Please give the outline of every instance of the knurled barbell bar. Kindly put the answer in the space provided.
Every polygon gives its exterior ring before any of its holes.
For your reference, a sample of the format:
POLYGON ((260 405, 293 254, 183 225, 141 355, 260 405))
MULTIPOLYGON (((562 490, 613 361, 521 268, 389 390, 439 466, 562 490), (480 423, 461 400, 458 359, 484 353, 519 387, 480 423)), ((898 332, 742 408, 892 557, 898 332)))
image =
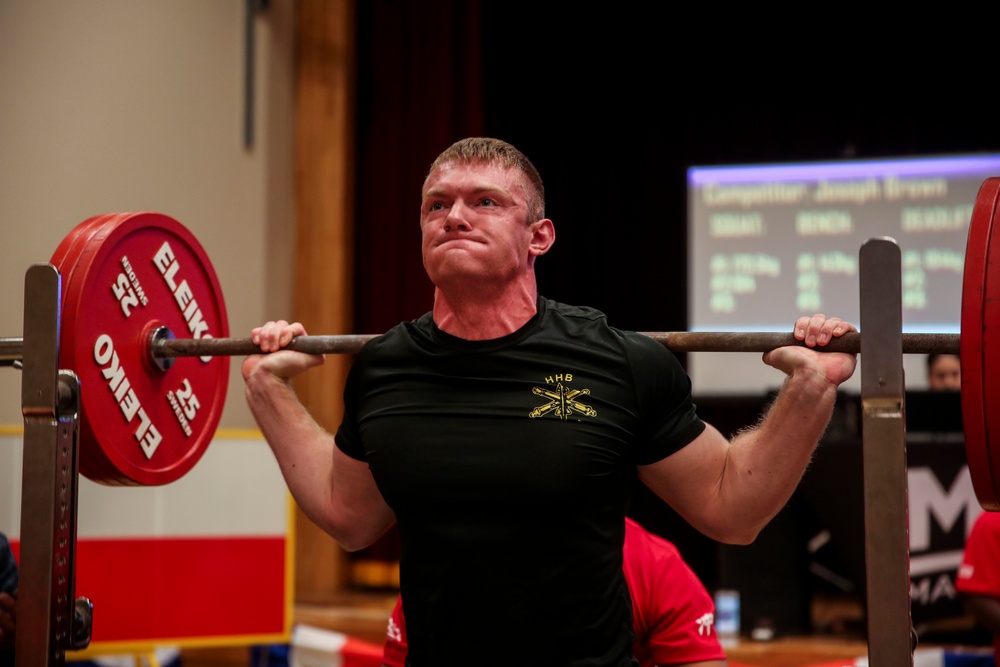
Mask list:
MULTIPOLYGON (((73 370, 87 389, 81 395, 80 473, 94 481, 114 485, 156 485, 170 483, 187 472, 200 458, 212 438, 220 418, 228 382, 229 357, 261 352, 249 338, 229 338, 225 306, 216 274, 201 245, 180 222, 157 212, 102 214, 81 222, 64 238, 50 260, 62 278, 62 326, 60 334, 60 367, 73 370)), ((992 333, 1000 324, 1000 270, 990 264, 992 226, 998 220, 999 177, 985 180, 974 205, 966 251, 962 299, 962 334, 902 334, 902 353, 957 353, 963 357, 963 414, 970 471, 979 501, 988 509, 998 509, 996 488, 1000 488, 1000 454, 992 455, 988 435, 1000 433, 1000 410, 985 410, 986 405, 1000 405, 1000 353, 991 347, 992 333)), ((689 332, 642 332, 677 352, 765 352, 785 345, 802 345, 789 333, 689 332)), ((293 340, 288 349, 321 354, 355 353, 378 334, 301 336, 293 340)), ((0 365, 16 365, 22 357, 23 339, 0 339, 0 365)), ((824 351, 860 353, 861 333, 849 333, 825 346, 824 351)))
MULTIPOLYGON (((768 332, 706 332, 640 332, 676 352, 765 352, 784 346, 805 345, 790 333, 768 332)), ((198 339, 175 339, 165 328, 153 332, 149 345, 149 354, 153 360, 167 360, 181 357, 260 355, 261 350, 250 338, 198 339)), ((307 335, 294 337, 285 349, 312 354, 357 354, 367 342, 380 334, 347 334, 343 335, 307 335)), ((960 353, 960 334, 922 333, 903 333, 902 338, 903 354, 960 353)), ((831 340, 821 351, 831 352, 860 353, 861 333, 848 333, 831 340)), ((11 365, 21 359, 23 338, 0 339, 0 365, 11 365)))

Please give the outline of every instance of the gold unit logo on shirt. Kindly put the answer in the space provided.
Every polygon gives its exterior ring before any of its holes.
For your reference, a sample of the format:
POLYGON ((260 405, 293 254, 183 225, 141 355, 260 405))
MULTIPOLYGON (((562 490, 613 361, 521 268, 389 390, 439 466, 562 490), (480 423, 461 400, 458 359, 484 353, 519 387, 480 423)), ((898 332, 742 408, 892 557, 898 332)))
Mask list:
POLYGON ((597 415, 596 409, 577 400, 581 396, 590 395, 590 389, 571 389, 562 383, 572 381, 572 374, 559 374, 545 378, 546 383, 555 384, 555 388, 535 386, 531 392, 550 401, 535 408, 529 413, 529 417, 534 418, 541 417, 552 412, 561 419, 566 420, 575 413, 580 413, 587 416, 593 417, 597 415))

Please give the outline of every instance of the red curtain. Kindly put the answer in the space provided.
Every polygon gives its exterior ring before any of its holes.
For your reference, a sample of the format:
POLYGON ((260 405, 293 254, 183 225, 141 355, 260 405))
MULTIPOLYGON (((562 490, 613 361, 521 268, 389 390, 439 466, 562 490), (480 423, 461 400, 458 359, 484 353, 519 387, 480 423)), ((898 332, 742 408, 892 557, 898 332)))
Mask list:
MULTIPOLYGON (((414 319, 431 308, 433 288, 421 265, 419 211, 421 187, 431 161, 452 142, 467 136, 480 136, 484 126, 481 20, 480 0, 424 0, 420 2, 366 1, 358 3, 357 150, 355 292, 355 331, 359 333, 382 333, 399 322, 414 319)), ((371 547, 352 554, 352 561, 393 563, 398 560, 398 534, 394 528, 371 547)), ((372 581, 355 581, 360 585, 373 585, 372 581)))
POLYGON ((421 185, 431 162, 446 146, 463 137, 481 135, 484 125, 482 70, 481 6, 479 0, 423 0, 419 2, 362 1, 358 7, 358 157, 356 214, 355 329, 362 333, 380 333, 403 320, 415 319, 432 305, 432 286, 423 270, 420 253, 419 209, 421 185))

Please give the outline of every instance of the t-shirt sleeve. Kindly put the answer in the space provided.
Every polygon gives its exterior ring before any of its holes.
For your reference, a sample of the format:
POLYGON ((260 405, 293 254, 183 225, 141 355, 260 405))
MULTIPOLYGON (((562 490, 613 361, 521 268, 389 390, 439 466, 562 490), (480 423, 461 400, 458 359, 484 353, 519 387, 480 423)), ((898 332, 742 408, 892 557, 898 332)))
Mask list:
POLYGON ((345 383, 344 396, 344 414, 340 425, 335 435, 336 446, 353 459, 367 461, 360 437, 358 425, 358 410, 362 370, 364 365, 360 355, 351 366, 345 383))
POLYGON ((690 379, 674 354, 662 344, 645 335, 637 333, 625 333, 625 344, 639 404, 641 428, 639 435, 640 448, 637 453, 635 462, 640 465, 650 464, 660 460, 684 447, 704 431, 706 425, 697 415, 691 391, 690 379))
POLYGON ((661 612, 650 629, 646 643, 649 653, 656 664, 661 665, 726 659, 726 655, 715 633, 713 603, 705 588, 685 563, 678 558, 672 561, 672 573, 664 573, 665 590, 660 591, 659 601, 661 612))
POLYGON ((406 638, 405 625, 401 602, 401 598, 397 597, 397 601, 388 621, 386 639, 384 644, 382 664, 386 667, 404 667, 408 649, 406 638))
POLYGON ((627 575, 636 610, 636 619, 642 619, 643 627, 636 627, 638 642, 636 653, 641 654, 657 665, 665 665, 726 659, 725 652, 716 634, 714 626, 714 602, 701 581, 673 545, 659 537, 633 530, 626 539, 625 554, 627 575))
POLYGON ((966 543, 963 558, 956 577, 955 589, 961 593, 987 595, 1000 597, 1000 545, 1000 515, 984 512, 975 523, 966 543))

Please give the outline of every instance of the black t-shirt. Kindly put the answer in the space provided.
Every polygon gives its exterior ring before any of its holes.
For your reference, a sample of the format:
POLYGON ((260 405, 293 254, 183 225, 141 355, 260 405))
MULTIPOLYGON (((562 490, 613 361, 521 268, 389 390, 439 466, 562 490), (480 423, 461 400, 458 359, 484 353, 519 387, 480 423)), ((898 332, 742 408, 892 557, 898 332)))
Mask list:
POLYGON ((396 515, 401 545, 400 577, 409 642, 409 664, 419 667, 458 664, 612 666, 633 665, 630 598, 622 573, 624 517, 639 465, 659 461, 692 441, 705 427, 695 414, 687 375, 669 350, 649 337, 611 328, 601 312, 539 299, 537 314, 518 331, 499 339, 468 342, 437 329, 430 314, 396 327, 366 345, 351 368, 345 391, 345 417, 335 439, 348 456, 368 462, 382 495, 396 515))

